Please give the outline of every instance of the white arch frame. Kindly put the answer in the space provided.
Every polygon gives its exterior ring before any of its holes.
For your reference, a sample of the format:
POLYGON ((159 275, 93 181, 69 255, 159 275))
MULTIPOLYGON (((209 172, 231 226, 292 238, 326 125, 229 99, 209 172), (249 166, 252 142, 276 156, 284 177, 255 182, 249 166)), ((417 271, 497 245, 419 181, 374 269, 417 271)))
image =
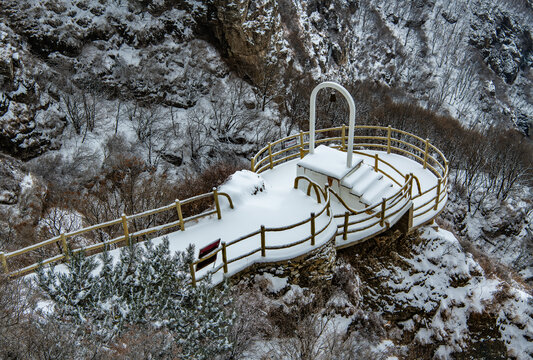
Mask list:
POLYGON ((355 113, 356 107, 353 99, 349 92, 340 84, 333 82, 322 82, 313 89, 310 99, 310 117, 309 132, 310 136, 309 147, 309 152, 314 154, 315 142, 316 104, 316 98, 317 94, 321 89, 328 88, 332 88, 340 92, 344 96, 348 103, 349 107, 349 124, 348 137, 347 160, 346 167, 352 167, 353 149, 353 143, 355 123, 355 113))

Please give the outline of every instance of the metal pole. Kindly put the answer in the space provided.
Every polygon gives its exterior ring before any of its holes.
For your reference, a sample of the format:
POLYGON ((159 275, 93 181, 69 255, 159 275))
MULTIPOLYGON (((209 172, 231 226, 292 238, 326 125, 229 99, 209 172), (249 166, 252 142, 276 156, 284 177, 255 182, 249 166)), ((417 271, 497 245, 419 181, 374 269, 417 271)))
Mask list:
POLYGON ((346 164, 348 168, 352 166, 353 150, 353 144, 355 121, 355 113, 356 109, 354 101, 349 92, 344 87, 337 83, 333 82, 323 82, 315 87, 311 93, 310 102, 310 117, 309 132, 310 136, 309 147, 309 152, 314 154, 315 140, 316 114, 316 97, 319 90, 329 87, 339 91, 344 96, 348 103, 349 107, 349 124, 348 139, 347 160, 346 164))
POLYGON ((345 141, 346 135, 346 127, 343 123, 342 128, 342 149, 344 150, 346 147, 345 141))

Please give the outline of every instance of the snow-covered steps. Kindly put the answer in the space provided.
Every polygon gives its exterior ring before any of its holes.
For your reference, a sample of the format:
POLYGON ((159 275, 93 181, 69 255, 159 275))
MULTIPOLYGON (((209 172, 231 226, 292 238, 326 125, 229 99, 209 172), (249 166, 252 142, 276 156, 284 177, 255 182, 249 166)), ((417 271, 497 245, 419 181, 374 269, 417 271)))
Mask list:
POLYGON ((375 187, 378 183, 383 178, 382 174, 374 172, 370 172, 368 175, 353 184, 350 192, 355 195, 362 197, 367 191, 371 191, 373 187, 375 187))
POLYGON ((382 178, 371 186, 369 190, 364 193, 361 197, 361 201, 369 205, 374 203, 380 200, 385 197, 387 197, 386 194, 388 194, 393 187, 391 183, 382 178))
POLYGON ((364 179, 373 172, 373 170, 370 166, 363 164, 361 164, 357 169, 349 174, 343 178, 341 182, 342 186, 344 186, 351 189, 354 185, 356 183, 364 179))
POLYGON ((385 197, 393 195, 396 189, 391 182, 380 173, 374 171, 374 170, 370 165, 364 164, 360 164, 359 167, 344 177, 341 182, 342 187, 349 189, 349 193, 358 197, 359 197, 361 202, 367 205, 371 205, 385 197))

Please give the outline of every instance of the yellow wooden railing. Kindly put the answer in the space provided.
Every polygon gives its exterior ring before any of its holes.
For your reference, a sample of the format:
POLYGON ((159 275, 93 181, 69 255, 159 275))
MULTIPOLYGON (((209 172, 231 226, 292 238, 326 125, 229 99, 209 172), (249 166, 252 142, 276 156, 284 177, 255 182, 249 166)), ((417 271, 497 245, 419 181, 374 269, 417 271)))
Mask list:
POLYGON ((295 188, 297 187, 300 180, 305 180, 309 182, 308 193, 312 187, 316 190, 317 202, 321 203, 321 194, 324 201, 324 205, 318 213, 311 213, 309 218, 293 224, 281 227, 266 227, 262 225, 259 229, 229 242, 222 242, 220 247, 216 250, 208 255, 190 264, 191 282, 194 287, 196 282, 206 277, 210 274, 214 274, 222 269, 225 275, 228 273, 228 265, 261 252, 261 258, 265 258, 268 250, 277 250, 289 248, 302 244, 309 241, 311 246, 315 246, 316 237, 323 233, 331 223, 333 219, 330 212, 330 201, 329 192, 323 190, 315 183, 307 177, 302 176, 295 179, 295 188), (285 231, 306 225, 307 223, 309 227, 309 235, 303 238, 293 242, 281 245, 267 245, 268 233, 285 231), (253 237, 258 237, 258 246, 249 252, 240 255, 234 258, 228 259, 227 253, 227 249, 253 237), (205 272, 201 277, 197 277, 195 268, 197 264, 206 261, 220 252, 222 252, 222 262, 210 270, 205 272), (328 218, 326 225, 317 230, 315 220, 325 213, 328 218))
MULTIPOLYGON (((350 234, 364 234, 357 241, 362 241, 390 228, 392 219, 410 210, 408 229, 413 229, 413 219, 424 215, 432 210, 436 212, 431 218, 438 216, 438 207, 447 201, 448 162, 441 151, 424 139, 404 131, 387 126, 356 126, 357 130, 386 132, 386 136, 354 135, 354 148, 362 150, 381 150, 406 156, 422 164, 424 169, 428 169, 437 177, 437 185, 423 191, 419 179, 411 173, 405 175, 393 165, 376 154, 372 155, 355 149, 354 154, 373 158, 375 171, 385 175, 400 187, 398 191, 386 198, 361 210, 351 209, 334 190, 325 185, 323 189, 317 184, 305 176, 297 176, 294 181, 294 188, 298 188, 300 180, 308 181, 307 195, 310 195, 313 188, 318 202, 321 203, 321 194, 324 200, 324 206, 318 214, 311 213, 310 217, 297 223, 283 227, 269 228, 262 226, 257 230, 227 243, 223 242, 220 248, 190 264, 191 281, 194 287, 197 281, 222 270, 224 274, 228 273, 228 265, 261 252, 261 258, 266 257, 266 251, 293 247, 308 241, 314 246, 316 237, 328 227, 333 219, 343 218, 342 223, 337 225, 336 237, 341 237, 345 242, 350 234), (289 230, 310 223, 310 234, 303 239, 282 245, 268 247, 266 238, 267 233, 289 230), (260 234, 260 246, 246 253, 229 260, 226 252, 229 247, 260 234), (216 256, 222 251, 222 262, 209 271, 205 271, 201 277, 197 277, 196 265, 216 256), (342 214, 333 214, 330 203, 332 193, 347 210, 342 214), (321 230, 315 230, 315 219, 325 213, 330 219, 321 230), (423 203, 413 207, 411 201, 431 193, 436 190, 435 195, 423 203), (402 137, 421 144, 413 144, 401 138, 402 137), (367 235, 362 232, 376 228, 367 235), (395 172, 404 182, 394 177, 395 172), (378 142, 368 144, 368 140, 378 142), (383 167, 389 167, 389 173, 383 167), (413 194, 416 188, 417 194, 413 194)), ((309 142, 304 141, 309 132, 302 132, 268 144, 251 159, 251 170, 260 173, 292 159, 303 158, 308 151, 309 142)), ((323 143, 336 146, 340 149, 346 151, 346 126, 317 130, 316 133, 325 135, 315 141, 317 145, 323 143), (340 136, 328 136, 337 131, 340 136)), ((336 244, 338 248, 343 244, 336 244)))
MULTIPOLYGON (((391 219, 408 211, 414 212, 409 217, 411 222, 408 226, 412 228, 412 220, 433 210, 432 220, 437 214, 437 210, 447 200, 448 162, 443 154, 427 140, 401 130, 379 126, 357 126, 356 130, 363 131, 385 132, 383 136, 359 135, 354 136, 355 154, 373 159, 375 172, 380 172, 401 187, 396 193, 362 210, 351 209, 336 192, 327 186, 321 187, 305 176, 297 176, 294 181, 294 188, 298 187, 300 181, 308 181, 307 195, 313 190, 319 204, 324 200, 324 205, 318 213, 311 213, 309 218, 288 226, 268 228, 264 226, 253 232, 226 243, 222 242, 222 246, 206 256, 190 264, 191 280, 192 284, 212 273, 222 272, 228 274, 228 265, 261 252, 261 258, 265 258, 267 251, 293 247, 308 241, 314 247, 316 237, 326 230, 334 219, 343 218, 337 226, 336 236, 346 240, 349 234, 363 234, 361 241, 389 228, 391 219), (370 154, 361 150, 379 150, 403 155, 418 162, 431 171, 437 178, 437 184, 430 188, 422 191, 419 180, 412 174, 405 174, 377 154, 370 154), (267 245, 267 233, 286 231, 305 225, 309 225, 309 235, 302 239, 283 245, 267 245), (234 258, 228 259, 228 249, 244 241, 257 236, 259 243, 258 247, 234 258), (197 278, 195 266, 222 252, 222 262, 213 269, 197 278), (333 214, 330 204, 331 194, 336 197, 346 210, 343 214, 333 214), (316 219, 325 214, 328 218, 326 225, 317 230, 315 225, 316 219), (432 193, 436 193, 422 203, 412 207, 410 201, 432 193), (366 237, 363 232, 373 229, 366 237)), ((133 240, 134 238, 175 227, 185 230, 185 223, 199 218, 215 214, 221 219, 219 196, 225 196, 233 209, 231 197, 225 193, 218 192, 215 187, 212 193, 203 194, 156 209, 128 216, 122 214, 121 218, 60 235, 48 240, 8 253, 0 253, 0 264, 5 272, 13 276, 32 271, 39 266, 67 259, 70 253, 98 250, 109 245, 133 240), (68 238, 92 231, 119 224, 123 225, 123 235, 113 239, 77 249, 69 249, 68 238), (57 243, 61 245, 62 253, 18 270, 9 272, 8 259, 57 243), (165 224, 130 233, 128 227, 128 221, 169 210, 177 210, 178 220, 165 224), (180 206, 213 196, 216 209, 184 218, 180 206)), ((259 173, 295 158, 303 158, 307 152, 309 144, 305 139, 309 135, 306 131, 269 143, 251 159, 251 170, 259 173)), ((345 151, 347 142, 346 127, 341 127, 317 130, 318 137, 316 144, 327 143, 345 151)))
MULTIPOLYGON (((310 217, 294 224, 281 227, 269 228, 262 226, 257 230, 227 243, 222 241, 220 248, 190 264, 191 281, 194 287, 197 281, 222 270, 224 274, 228 274, 228 265, 261 252, 261 258, 266 258, 266 250, 276 250, 294 247, 310 240, 310 246, 315 246, 315 240, 331 223, 334 218, 344 217, 344 223, 337 226, 338 230, 335 236, 341 236, 346 241, 348 234, 365 230, 379 224, 383 231, 389 228, 388 220, 410 205, 413 182, 413 176, 409 176, 403 187, 394 194, 379 203, 360 211, 356 211, 349 208, 335 191, 329 188, 326 183, 324 190, 306 176, 297 176, 294 181, 294 189, 298 188, 299 181, 308 181, 307 194, 311 195, 311 189, 314 189, 318 204, 324 200, 324 207, 316 214, 311 212, 310 217), (267 233, 272 232, 277 232, 289 230, 310 223, 309 235, 302 239, 281 245, 273 246, 267 246, 267 233), (246 253, 231 259, 227 255, 227 248, 259 235, 260 244, 256 248, 246 253), (222 262, 209 271, 205 271, 201 277, 197 276, 195 266, 215 256, 222 251, 222 262), (333 215, 330 200, 330 194, 335 195, 348 210, 344 215, 333 215), (315 224, 315 219, 324 214, 328 217, 328 223, 317 231, 315 224), (349 220, 350 216, 358 216, 360 215, 367 216, 354 220, 349 220), (405 204, 400 204, 403 198, 405 204)), ((371 236, 375 236, 376 232, 371 236)))
MULTIPOLYGON (((406 180, 411 175, 402 173, 392 164, 376 154, 373 155, 360 150, 376 150, 399 154, 420 163, 424 169, 429 169, 437 179, 437 184, 430 188, 426 189, 422 192, 419 180, 413 176, 418 194, 412 196, 413 200, 435 192, 435 194, 422 204, 417 204, 413 210, 415 219, 421 217, 431 211, 436 211, 447 199, 447 191, 449 167, 448 162, 443 153, 428 140, 402 130, 383 126, 359 125, 355 127, 356 133, 376 133, 376 135, 363 134, 354 136, 354 153, 361 156, 372 158, 374 162, 374 169, 390 179, 401 188, 405 183, 397 179, 394 174, 406 180)), ((308 143, 309 132, 301 132, 270 143, 259 151, 251 160, 251 170, 258 173, 265 171, 287 161, 297 158, 303 158, 308 151, 309 141, 308 143)), ((341 150, 346 151, 347 137, 347 126, 316 130, 317 137, 316 144, 327 144, 335 146, 341 150)))
POLYGON ((218 219, 221 219, 221 212, 219 198, 221 196, 225 197, 228 201, 231 208, 233 208, 233 203, 231 198, 227 193, 219 192, 215 187, 212 192, 199 195, 183 200, 177 200, 173 203, 159 208, 132 215, 127 215, 123 214, 120 218, 103 223, 87 227, 60 235, 36 244, 21 249, 5 253, 0 251, 0 262, 4 273, 15 276, 33 271, 40 266, 60 261, 64 259, 68 260, 69 254, 74 254, 83 251, 97 251, 112 244, 133 242, 135 238, 140 238, 152 233, 166 230, 171 228, 178 227, 183 231, 185 230, 185 224, 203 217, 217 214, 218 219), (122 225, 123 235, 112 239, 87 246, 74 249, 70 249, 68 239, 82 234, 120 224, 122 225), (32 264, 23 268, 10 271, 8 260, 10 259, 60 242, 61 253, 57 255, 32 264), (127 222, 137 219, 161 213, 166 211, 176 211, 178 219, 172 222, 152 227, 134 232, 130 232, 127 222), (184 218, 182 212, 182 206, 188 204, 209 198, 212 197, 214 202, 214 209, 184 218))

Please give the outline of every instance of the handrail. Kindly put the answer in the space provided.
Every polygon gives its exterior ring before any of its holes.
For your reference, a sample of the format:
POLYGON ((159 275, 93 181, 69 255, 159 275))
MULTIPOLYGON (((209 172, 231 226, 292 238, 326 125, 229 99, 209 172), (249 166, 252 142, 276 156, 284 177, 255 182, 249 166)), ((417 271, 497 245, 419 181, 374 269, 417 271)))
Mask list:
POLYGON ((290 225, 279 227, 267 228, 262 225, 260 229, 231 241, 227 243, 223 243, 222 248, 216 252, 223 251, 222 264, 207 272, 198 278, 195 268, 196 265, 215 255, 212 254, 200 258, 192 263, 190 267, 191 277, 193 285, 210 274, 214 274, 223 269, 224 274, 228 274, 228 264, 230 264, 261 252, 261 258, 266 257, 266 250, 278 250, 290 248, 301 244, 311 240, 311 245, 314 245, 314 238, 323 232, 331 223, 335 217, 330 207, 331 194, 335 195, 340 201, 353 215, 368 214, 369 210, 380 207, 380 210, 370 214, 364 218, 349 222, 349 212, 346 212, 345 220, 346 224, 336 226, 339 228, 344 226, 344 233, 337 233, 337 236, 342 234, 345 240, 348 234, 363 231, 379 224, 381 228, 386 229, 390 227, 389 219, 404 210, 410 203, 414 176, 411 174, 405 175, 405 184, 395 193, 371 206, 359 211, 350 208, 335 191, 327 186, 323 189, 306 176, 297 176, 294 181, 294 188, 298 188, 299 182, 304 180, 309 182, 308 191, 313 187, 317 193, 317 202, 320 198, 318 191, 319 189, 325 200, 325 204, 317 215, 313 214, 308 218, 290 225), (311 222, 312 223, 310 235, 296 241, 286 244, 267 246, 265 238, 268 232, 286 231, 311 222), (227 249, 231 246, 260 234, 261 246, 237 257, 232 259, 227 259, 227 249), (314 225, 314 219, 322 215, 326 210, 329 218, 328 223, 316 232, 314 225), (353 225, 364 225, 354 230, 353 225), (377 217, 377 221, 372 219, 377 217), (400 203, 404 200, 403 204, 400 203))
POLYGON ((185 230, 185 223, 215 214, 217 214, 220 220, 221 214, 219 202, 219 196, 226 197, 232 210, 234 207, 230 194, 219 192, 215 187, 212 192, 198 195, 182 200, 177 200, 173 203, 162 207, 127 216, 124 213, 121 218, 90 226, 59 235, 47 240, 16 250, 6 253, 0 252, 0 265, 4 273, 10 276, 17 276, 35 270, 38 266, 56 262, 64 259, 68 259, 70 252, 75 253, 82 251, 91 251, 98 250, 107 246, 121 242, 131 242, 133 238, 143 237, 149 234, 175 227, 185 230), (120 224, 122 224, 123 235, 110 240, 105 241, 75 249, 71 249, 68 243, 68 239, 82 234, 120 224), (10 271, 7 260, 12 258, 44 247, 55 243, 60 244, 61 250, 61 254, 52 257, 16 270, 10 271), (140 230, 130 233, 128 227, 128 221, 154 215, 168 210, 173 210, 177 211, 178 220, 140 230), (208 211, 185 218, 183 216, 181 206, 210 197, 213 197, 215 210, 208 211))
MULTIPOLYGON (((425 139, 401 130, 390 127, 366 125, 357 125, 358 130, 387 131, 387 136, 353 135, 355 148, 374 148, 407 155, 427 168, 437 179, 437 184, 423 191, 419 179, 412 174, 404 174, 392 164, 375 154, 354 150, 353 153, 374 159, 374 170, 383 174, 401 187, 394 194, 361 210, 355 210, 349 207, 339 195, 326 184, 323 188, 305 176, 297 176, 294 181, 294 188, 298 187, 300 181, 308 181, 307 196, 314 190, 318 204, 324 198, 324 204, 319 212, 301 221, 287 226, 267 228, 263 226, 255 231, 226 243, 222 243, 222 248, 192 263, 190 268, 192 284, 206 276, 196 279, 195 265, 221 252, 223 252, 223 263, 215 267, 214 274, 223 268, 224 274, 228 273, 228 264, 235 262, 261 252, 261 258, 265 258, 267 250, 275 250, 293 247, 310 240, 313 247, 315 243, 315 238, 329 227, 334 218, 344 218, 344 224, 338 224, 336 228, 344 230, 336 233, 346 240, 348 234, 360 232, 378 225, 382 232, 390 226, 391 218, 406 210, 413 200, 427 195, 428 199, 423 203, 411 207, 412 219, 423 216, 432 210, 436 213, 442 210, 442 204, 446 202, 449 167, 448 162, 443 153, 425 139), (310 223, 310 235, 288 244, 266 246, 266 235, 271 232, 286 231, 310 223), (227 259, 227 248, 258 235, 261 242, 260 247, 232 259, 227 259), (332 193, 347 210, 344 214, 333 214, 331 207, 331 195, 332 193), (319 229, 315 228, 315 220, 322 215, 327 211, 328 223, 319 229), (357 140, 374 140, 379 143, 358 143, 357 140), (413 197, 413 181, 416 185, 419 194, 413 197), (384 165, 393 170, 391 174, 384 170, 384 165), (416 140, 417 145, 410 143, 409 139, 416 140), (403 138, 395 138, 399 134, 403 138)), ((59 244, 64 252, 43 262, 49 264, 69 257, 67 238, 110 226, 122 224, 124 235, 116 238, 82 248, 74 249, 73 253, 85 250, 96 250, 106 246, 124 241, 132 241, 132 237, 138 237, 173 227, 178 227, 184 231, 186 222, 215 214, 221 217, 219 195, 226 197, 232 209, 234 203, 229 195, 213 189, 213 192, 199 195, 158 208, 112 220, 105 223, 94 225, 49 239, 37 244, 5 254, 0 252, 0 264, 8 274, 7 259, 55 243, 59 244), (128 230, 128 221, 174 209, 178 212, 178 220, 131 233, 128 230), (186 218, 182 216, 181 205, 214 196, 215 209, 186 218)), ((309 142, 304 139, 310 132, 300 132, 270 143, 251 158, 252 170, 259 173, 295 157, 303 157, 309 149, 309 142), (298 144, 281 148, 272 149, 288 140, 296 140, 298 144)), ((315 134, 326 134, 323 138, 317 139, 316 143, 327 143, 345 151, 347 141, 346 126, 317 130, 315 134), (340 136, 331 136, 338 132, 340 136)), ((15 275, 34 270, 39 264, 33 264, 10 274, 15 275)))
MULTIPOLYGON (((426 139, 402 130, 396 129, 389 126, 357 125, 355 129, 360 130, 387 131, 386 136, 354 135, 355 148, 375 148, 385 150, 389 153, 394 152, 409 156, 429 170, 438 178, 441 187, 425 206, 434 201, 437 208, 447 199, 440 196, 441 191, 447 188, 448 182, 449 166, 448 161, 441 151, 426 139), (378 143, 362 143, 357 140, 376 140, 378 143), (394 143, 407 147, 409 150, 394 145, 394 143), (408 139, 415 142, 417 144, 410 143, 408 139)), ((278 140, 271 144, 280 144, 287 140, 300 139, 299 144, 275 152, 276 156, 266 156, 262 155, 268 150, 269 146, 263 148, 252 157, 252 170, 259 173, 273 167, 287 159, 298 156, 303 157, 310 143, 303 138, 309 136, 309 132, 301 132, 278 140), (279 159, 275 158, 288 153, 291 155, 279 159), (294 149, 298 149, 300 151, 290 154, 294 149), (262 166, 253 166, 258 163, 262 166)), ((335 144, 337 148, 345 151, 346 137, 346 126, 316 130, 317 134, 327 133, 327 137, 317 140, 316 142, 335 144), (336 132, 339 136, 330 136, 336 132)), ((419 194, 412 197, 415 199, 436 190, 436 186, 422 192, 419 178, 413 177, 419 194)), ((390 163, 378 157, 376 164, 384 164, 403 177, 407 175, 402 173, 390 163)), ((399 180, 378 166, 378 171, 400 185, 399 180)), ((415 208, 413 217, 417 218, 425 214, 419 212, 420 208, 415 208)), ((354 149, 357 154, 368 157, 373 157, 369 154, 354 149)))
POLYGON ((421 187, 419 179, 412 173, 408 174, 412 177, 416 184, 417 185, 418 195, 413 197, 414 198, 418 197, 422 195, 421 187))
POLYGON ((307 195, 310 196, 310 193, 311 185, 315 191, 318 203, 320 203, 321 202, 320 197, 320 190, 319 192, 320 187, 314 182, 309 178, 306 176, 297 176, 294 181, 294 189, 298 188, 299 182, 301 180, 307 180, 309 183, 307 190, 307 195))
POLYGON ((223 269, 225 275, 228 271, 227 265, 253 255, 261 251, 261 258, 266 257, 266 250, 275 250, 288 248, 296 246, 305 242, 311 240, 311 245, 315 246, 315 237, 319 235, 328 228, 333 220, 332 214, 330 210, 330 202, 329 189, 327 188, 324 190, 315 182, 305 176, 298 176, 294 182, 294 187, 297 188, 300 180, 305 180, 309 182, 308 190, 312 187, 316 190, 317 202, 320 203, 320 192, 324 199, 324 204, 318 213, 311 213, 310 217, 290 225, 278 227, 269 227, 261 226, 260 229, 240 237, 231 241, 222 243, 222 247, 217 251, 222 251, 224 255, 222 260, 224 264, 210 272, 206 272, 203 276, 197 277, 195 267, 197 264, 202 262, 214 255, 212 253, 197 260, 191 263, 190 268, 192 283, 193 286, 199 281, 205 278, 209 274, 213 274, 223 269), (270 246, 266 246, 266 234, 270 232, 277 232, 289 230, 306 224, 311 224, 310 230, 310 235, 297 241, 282 245, 270 246), (227 259, 227 249, 232 246, 257 235, 261 235, 261 246, 237 257, 232 259, 227 259), (315 219, 324 214, 327 211, 328 220, 327 224, 320 229, 315 229, 315 219))
MULTIPOLYGON (((365 146, 386 148, 389 154, 392 150, 405 153, 412 156, 426 167, 429 167, 432 172, 437 176, 445 177, 448 167, 447 160, 442 152, 427 140, 408 132, 390 127, 367 125, 358 125, 354 128, 361 130, 372 130, 387 131, 387 136, 360 136, 358 135, 354 136, 354 140, 363 139, 386 141, 388 144, 361 144, 356 142, 353 144, 357 147, 365 146), (404 135, 422 143, 425 149, 411 144, 404 140, 395 138, 395 134, 404 135), (407 150, 391 145, 394 140, 409 147, 413 147, 424 156, 424 158, 407 150), (437 163, 442 171, 441 175, 429 162, 437 163), (439 156, 441 161, 438 161, 429 151, 433 151, 439 156)), ((309 136, 309 132, 301 132, 275 141, 259 150, 252 158, 252 171, 261 172, 274 166, 274 158, 279 155, 297 148, 304 151, 309 146, 309 142, 303 140, 304 136, 309 136), (260 157, 273 146, 288 140, 297 139, 299 136, 301 144, 292 146, 277 152, 267 157, 260 157), (266 162, 269 165, 258 168, 266 162)), ((325 138, 316 140, 321 142, 336 141, 341 140, 344 145, 347 138, 343 132, 340 137, 325 138)), ((327 132, 342 132, 343 127, 334 127, 315 131, 317 134, 327 132)))

